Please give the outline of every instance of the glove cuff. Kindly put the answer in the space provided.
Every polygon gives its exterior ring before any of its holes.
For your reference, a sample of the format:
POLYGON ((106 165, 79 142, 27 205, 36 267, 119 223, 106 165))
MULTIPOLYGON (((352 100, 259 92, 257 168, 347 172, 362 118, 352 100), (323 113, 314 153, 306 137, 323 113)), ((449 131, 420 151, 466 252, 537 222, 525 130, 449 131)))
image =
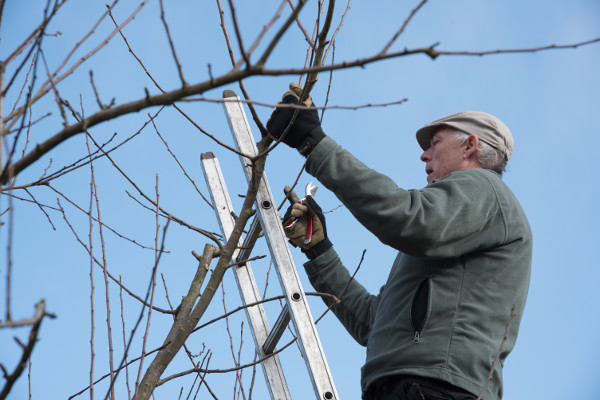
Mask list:
POLYGON ((307 157, 321 140, 326 136, 320 125, 317 125, 303 140, 296 148, 302 156, 307 157))
POLYGON ((310 248, 306 250, 302 249, 301 250, 311 261, 315 259, 333 246, 331 242, 326 236, 323 240, 310 248))

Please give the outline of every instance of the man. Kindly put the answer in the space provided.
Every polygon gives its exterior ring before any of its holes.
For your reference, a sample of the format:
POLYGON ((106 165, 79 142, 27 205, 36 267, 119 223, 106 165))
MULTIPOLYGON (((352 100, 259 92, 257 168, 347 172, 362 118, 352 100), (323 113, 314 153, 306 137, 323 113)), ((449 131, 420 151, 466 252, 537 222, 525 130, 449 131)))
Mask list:
MULTIPOLYGON (((432 122, 417 131, 417 140, 424 151, 421 156, 427 175, 427 186, 420 190, 406 190, 399 187, 389 178, 367 167, 324 134, 317 113, 310 98, 300 106, 292 126, 288 127, 295 112, 294 108, 279 106, 273 113, 267 125, 270 135, 297 149, 307 158, 306 170, 337 196, 358 220, 384 243, 399 251, 386 283, 377 295, 370 294, 354 279, 333 311, 351 335, 368 350, 361 378, 363 399, 476 399, 484 387, 502 341, 514 303, 516 311, 507 339, 483 396, 487 400, 502 398, 502 370, 504 361, 514 346, 528 290, 531 264, 532 236, 526 216, 510 189, 502 182, 501 175, 513 151, 513 140, 509 129, 497 118, 486 113, 470 111, 451 115, 432 122)), ((285 233, 310 259, 304 266, 312 284, 317 290, 339 295, 350 281, 350 277, 327 237, 325 222, 320 207, 309 197, 306 205, 292 205, 284 218, 285 233), (313 240, 308 244, 303 243, 308 211, 313 221, 313 240)), ((292 84, 282 100, 286 104, 299 104, 302 87, 292 84)))

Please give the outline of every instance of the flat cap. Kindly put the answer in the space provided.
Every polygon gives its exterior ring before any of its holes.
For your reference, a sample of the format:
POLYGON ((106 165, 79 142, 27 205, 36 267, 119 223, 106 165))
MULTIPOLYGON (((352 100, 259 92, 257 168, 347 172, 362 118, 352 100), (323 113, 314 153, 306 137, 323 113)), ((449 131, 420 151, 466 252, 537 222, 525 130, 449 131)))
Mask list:
POLYGON ((472 134, 477 135, 479 139, 503 153, 508 161, 512 154, 514 147, 514 141, 511 133, 507 126, 498 118, 488 113, 477 111, 465 111, 446 116, 429 123, 417 131, 416 135, 419 145, 426 151, 431 145, 431 137, 441 128, 447 126, 468 134, 472 134))

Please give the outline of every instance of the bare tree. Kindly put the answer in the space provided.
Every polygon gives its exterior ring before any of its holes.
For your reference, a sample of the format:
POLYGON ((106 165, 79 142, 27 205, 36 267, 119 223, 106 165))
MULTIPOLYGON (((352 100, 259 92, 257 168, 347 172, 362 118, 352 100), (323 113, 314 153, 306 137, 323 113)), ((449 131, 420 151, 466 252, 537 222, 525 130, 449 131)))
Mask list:
MULTIPOLYGON (((434 59, 447 56, 483 56, 505 53, 526 53, 590 45, 600 38, 559 45, 545 44, 538 47, 477 51, 442 50, 438 44, 400 49, 397 42, 427 1, 416 2, 387 39, 381 39, 381 51, 339 61, 334 57, 336 41, 350 10, 350 2, 336 5, 334 0, 316 2, 281 0, 248 15, 248 4, 233 1, 194 5, 195 19, 186 19, 183 12, 173 21, 169 15, 175 5, 158 0, 134 2, 115 0, 102 8, 92 5, 78 21, 65 22, 61 14, 70 7, 80 7, 65 0, 47 0, 42 10, 30 10, 38 25, 6 49, 4 32, 0 70, 0 230, 6 246, 0 330, 27 327, 26 342, 16 340, 22 354, 13 368, 11 360, 0 360, 5 380, 0 399, 6 398, 17 380, 24 377, 35 347, 54 345, 42 340, 45 320, 63 312, 59 305, 39 301, 39 285, 32 285, 31 292, 14 294, 14 276, 37 275, 39 269, 13 258, 18 227, 27 224, 23 229, 57 231, 71 239, 46 257, 50 265, 78 264, 77 273, 56 267, 56 282, 73 291, 73 302, 82 303, 84 292, 89 316, 81 326, 65 327, 89 338, 89 365, 77 367, 86 370, 87 380, 67 378, 73 385, 72 398, 84 393, 88 397, 149 399, 156 388, 189 377, 179 394, 195 399, 201 388, 215 399, 217 390, 210 384, 212 377, 229 371, 236 375, 234 398, 251 398, 258 357, 246 364, 239 355, 243 346, 252 347, 227 323, 227 335, 211 339, 200 330, 192 345, 191 335, 201 327, 213 324, 206 315, 232 264, 231 256, 254 214, 254 205, 259 179, 277 143, 268 134, 262 122, 275 104, 263 102, 254 81, 283 75, 304 84, 306 97, 317 84, 328 91, 336 72, 418 54, 434 59), (200 152, 217 151, 225 157, 245 156, 252 164, 253 176, 246 188, 236 187, 240 195, 234 233, 227 239, 218 234, 212 207, 198 180, 197 165, 200 152), (214 90, 236 86, 260 134, 258 157, 241 154, 206 116, 215 113, 223 99, 214 90), (221 343, 228 341, 233 359, 232 368, 211 367, 212 355, 221 343), (184 266, 165 260, 175 253, 195 253, 184 266), (220 37, 203 37, 203 24, 219 24, 220 37), (202 53, 206 40, 222 42, 221 53, 202 53), (194 24, 189 36, 173 35, 174 24, 194 24), (299 48, 297 57, 289 61, 282 50, 291 40, 299 48), (151 57, 139 43, 145 41, 157 41, 151 57), (171 363, 177 355, 190 365, 187 369, 171 363), (30 309, 36 303, 33 318, 14 310, 30 309), (25 209, 26 219, 16 212, 25 209), (199 52, 202 65, 195 64, 199 52)), ((324 109, 387 106, 404 103, 404 97, 378 104, 329 105, 325 97, 324 109)), ((1 29, 11 17, 6 1, 0 1, 1 29)))

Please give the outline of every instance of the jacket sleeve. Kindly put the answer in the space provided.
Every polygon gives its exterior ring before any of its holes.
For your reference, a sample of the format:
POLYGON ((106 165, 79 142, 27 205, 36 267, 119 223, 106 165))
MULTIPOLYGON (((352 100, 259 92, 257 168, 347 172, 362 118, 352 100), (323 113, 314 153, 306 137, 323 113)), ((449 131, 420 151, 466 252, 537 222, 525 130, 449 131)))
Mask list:
POLYGON ((307 171, 335 194, 361 224, 377 236, 382 242, 410 255, 418 257, 444 258, 457 257, 495 245, 503 244, 507 236, 506 222, 489 174, 496 173, 481 169, 456 171, 420 190, 406 190, 399 187, 388 177, 369 168, 336 143, 329 137, 325 137, 308 157, 307 171))
MULTIPOLYGON (((340 299, 340 303, 333 305, 331 309, 346 329, 359 344, 366 346, 368 337, 373 323, 380 297, 371 294, 358 282, 351 277, 348 271, 343 265, 334 249, 331 248, 315 259, 304 264, 310 282, 317 291, 335 295, 340 299)), ((333 300, 327 297, 322 298, 328 306, 332 306, 333 300)))

